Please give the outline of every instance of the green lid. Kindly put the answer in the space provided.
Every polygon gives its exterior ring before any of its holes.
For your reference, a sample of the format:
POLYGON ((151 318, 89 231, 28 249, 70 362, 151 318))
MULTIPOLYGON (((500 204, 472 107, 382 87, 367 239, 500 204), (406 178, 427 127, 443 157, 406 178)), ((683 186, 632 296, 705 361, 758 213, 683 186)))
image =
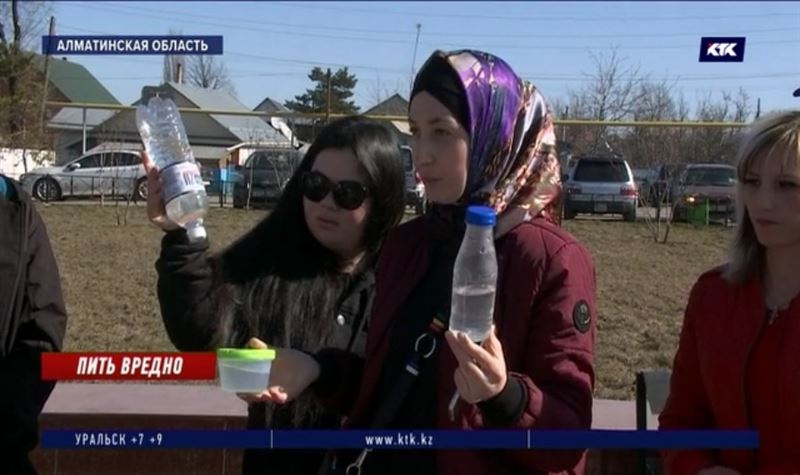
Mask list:
POLYGON ((271 349, 253 349, 231 348, 221 348, 217 350, 217 357, 221 359, 257 360, 275 360, 275 350, 271 349))

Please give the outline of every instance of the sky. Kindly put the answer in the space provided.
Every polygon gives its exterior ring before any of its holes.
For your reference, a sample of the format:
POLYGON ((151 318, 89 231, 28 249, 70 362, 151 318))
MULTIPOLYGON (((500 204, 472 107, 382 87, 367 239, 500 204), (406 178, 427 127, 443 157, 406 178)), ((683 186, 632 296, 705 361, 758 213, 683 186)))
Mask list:
MULTIPOLYGON (((536 84, 548 99, 566 98, 569 92, 585 85, 594 69, 592 57, 607 57, 614 49, 626 68, 634 68, 656 80, 669 80, 692 103, 708 93, 719 99, 723 91, 735 92, 741 85, 754 101, 760 97, 762 111, 800 106, 800 100, 791 96, 800 85, 800 2, 333 2, 57 2, 53 4, 57 34, 70 35, 94 34, 163 35, 171 29, 187 34, 224 36, 224 61, 240 101, 252 109, 266 97, 284 102, 312 85, 306 76, 313 66, 332 67, 348 66, 358 79, 355 101, 363 110, 396 91, 407 96, 412 72, 436 49, 476 48, 491 52, 506 60, 520 75, 536 84), (743 36, 747 37, 744 63, 698 63, 701 36, 743 36), (414 53, 419 24, 419 42, 414 53)), ((163 58, 156 56, 73 56, 68 58, 87 67, 121 103, 129 104, 139 98, 142 86, 160 83, 163 58)))

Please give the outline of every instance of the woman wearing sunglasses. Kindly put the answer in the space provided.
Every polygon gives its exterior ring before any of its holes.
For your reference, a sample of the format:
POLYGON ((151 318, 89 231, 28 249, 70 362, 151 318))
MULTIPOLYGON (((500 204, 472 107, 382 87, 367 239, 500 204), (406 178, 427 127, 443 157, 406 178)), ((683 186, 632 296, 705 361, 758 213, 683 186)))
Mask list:
MULTIPOLYGON (((329 346, 362 355, 374 286, 373 264, 385 233, 399 222, 404 210, 404 173, 398 144, 393 132, 379 123, 362 118, 352 117, 335 121, 321 131, 287 185, 275 209, 251 231, 218 254, 208 254, 208 242, 190 243, 184 231, 166 220, 157 171, 145 155, 144 160, 148 173, 148 213, 151 220, 167 232, 163 237, 161 255, 156 264, 159 276, 158 293, 164 323, 171 341, 179 350, 196 351, 222 347, 260 346, 260 339, 284 347, 312 351, 329 346)), ((326 410, 312 397, 299 398, 290 405, 265 405, 263 396, 242 396, 248 403, 248 428, 339 428, 340 418, 334 411, 326 410)), ((244 473, 263 473, 266 467, 277 473, 313 473, 320 467, 323 451, 245 451, 244 473)), ((284 359, 291 350, 283 350, 284 359)))
MULTIPOLYGON (((552 119, 544 99, 536 88, 520 79, 502 59, 475 50, 434 53, 415 79, 409 114, 414 162, 433 205, 425 216, 394 228, 385 242, 378 265, 377 284, 365 359, 338 349, 325 349, 312 356, 278 351, 266 396, 277 402, 290 401, 311 386, 312 392, 328 403, 349 403, 348 428, 418 429, 588 429, 591 425, 593 382, 593 347, 596 330, 595 277, 591 258, 582 245, 558 226, 559 170, 552 119), (496 332, 479 346, 462 335, 441 335, 450 312, 453 264, 465 231, 465 209, 468 204, 491 205, 497 212, 496 243, 499 271, 494 317, 496 332), (459 397, 450 405, 456 389, 459 397)), ((496 474, 583 473, 584 451, 449 451, 377 450, 338 455, 330 467, 360 469, 362 474, 496 474)))

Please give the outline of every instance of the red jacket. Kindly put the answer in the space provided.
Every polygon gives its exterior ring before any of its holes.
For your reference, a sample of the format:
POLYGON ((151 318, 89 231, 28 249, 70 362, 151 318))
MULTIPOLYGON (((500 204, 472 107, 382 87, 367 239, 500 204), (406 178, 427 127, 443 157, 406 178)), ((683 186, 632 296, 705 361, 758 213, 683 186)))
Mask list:
MULTIPOLYGON (((720 268, 702 275, 692 290, 686 312, 672 374, 670 394, 660 417, 660 429, 751 429, 747 399, 760 396, 746 392, 746 374, 752 351, 765 324, 767 311, 759 278, 745 285, 735 287, 723 279, 720 268)), ((779 435, 785 449, 793 453, 794 463, 777 467, 757 467, 755 450, 704 450, 668 451, 664 453, 665 470, 670 474, 694 474, 700 469, 714 465, 720 465, 734 469, 741 473, 776 474, 800 473, 800 364, 800 299, 795 298, 789 309, 778 318, 785 319, 785 331, 776 368, 780 422, 767 430, 779 435)))
MULTIPOLYGON (((496 300, 495 323, 510 375, 521 380, 527 392, 527 405, 521 417, 509 428, 552 429, 590 429, 591 423, 594 378, 593 353, 597 319, 594 269, 588 252, 569 234, 544 220, 536 219, 515 228, 497 242, 499 274, 496 300), (578 309, 588 309, 589 321, 581 320, 583 315, 578 309)), ((340 374, 349 373, 338 395, 340 403, 355 396, 355 403, 351 408, 346 426, 359 427, 369 423, 364 420, 387 356, 390 321, 426 270, 428 257, 427 230, 424 219, 416 219, 397 228, 386 240, 377 268, 376 293, 363 368, 357 370, 340 368, 340 374)), ((437 457, 438 474, 492 474, 584 473, 585 452, 577 451, 440 451, 437 457)), ((453 375, 458 363, 445 342, 445 349, 439 357, 438 412, 438 429, 482 429, 483 423, 479 409, 473 405, 463 405, 455 422, 449 420, 447 405, 455 389, 453 375)))

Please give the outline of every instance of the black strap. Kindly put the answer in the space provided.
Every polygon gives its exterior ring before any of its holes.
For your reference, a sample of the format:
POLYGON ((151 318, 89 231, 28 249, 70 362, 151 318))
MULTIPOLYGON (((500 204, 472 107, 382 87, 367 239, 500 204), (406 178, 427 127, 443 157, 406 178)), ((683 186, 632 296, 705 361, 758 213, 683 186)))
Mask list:
POLYGON ((348 352, 352 351, 356 341, 363 333, 366 327, 367 321, 367 314, 371 305, 371 301, 374 294, 373 292, 369 292, 365 289, 360 290, 359 303, 359 311, 353 326, 351 335, 346 349, 348 352))
POLYGON ((370 425, 374 429, 386 428, 393 420, 410 391, 426 360, 430 359, 437 351, 446 327, 443 318, 437 314, 432 320, 426 331, 420 334, 417 338, 406 362, 404 370, 397 379, 388 397, 382 400, 370 425))

